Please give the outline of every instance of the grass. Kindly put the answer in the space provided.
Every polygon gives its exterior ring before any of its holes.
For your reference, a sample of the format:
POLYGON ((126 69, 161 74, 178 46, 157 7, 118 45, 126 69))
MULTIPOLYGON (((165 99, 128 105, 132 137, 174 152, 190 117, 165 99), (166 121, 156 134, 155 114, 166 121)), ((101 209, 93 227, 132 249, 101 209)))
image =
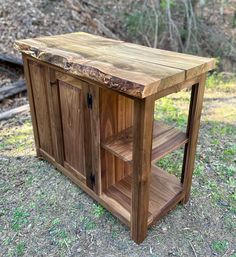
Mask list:
MULTIPOLYGON (((192 192, 190 202, 184 207, 180 205, 166 216, 155 226, 149 230, 148 236, 142 245, 138 246, 133 243, 129 236, 129 230, 100 205, 96 203, 79 188, 45 161, 40 160, 35 157, 32 129, 30 119, 26 119, 20 124, 16 118, 1 126, 0 134, 0 256, 129 256, 194 256, 193 248, 198 256, 235 256, 235 248, 236 228, 235 224, 236 212, 236 129, 234 120, 236 104, 235 96, 236 88, 222 85, 221 87, 208 86, 205 95, 204 107, 194 172, 193 177, 192 192)), ((163 120, 167 123, 178 127, 184 131, 187 119, 189 92, 182 92, 160 100, 156 102, 155 118, 163 120)), ((183 152, 181 148, 160 160, 157 164, 168 171, 180 177, 183 152)))
POLYGON ((227 249, 228 247, 228 242, 224 240, 225 241, 214 241, 211 246, 214 252, 215 251, 217 253, 223 254, 227 249))
POLYGON ((28 218, 30 215, 29 213, 22 209, 24 208, 21 207, 19 208, 17 208, 13 214, 12 220, 11 222, 11 226, 14 231, 18 231, 21 230, 22 226, 26 225, 28 222, 28 218))
POLYGON ((220 91, 223 92, 233 92, 235 91, 236 83, 236 78, 234 77, 226 77, 225 78, 224 73, 214 72, 210 75, 209 74, 206 84, 207 89, 220 91))
POLYGON ((98 204, 99 205, 94 204, 93 209, 93 213, 96 218, 100 218, 105 214, 105 210, 102 206, 98 204))

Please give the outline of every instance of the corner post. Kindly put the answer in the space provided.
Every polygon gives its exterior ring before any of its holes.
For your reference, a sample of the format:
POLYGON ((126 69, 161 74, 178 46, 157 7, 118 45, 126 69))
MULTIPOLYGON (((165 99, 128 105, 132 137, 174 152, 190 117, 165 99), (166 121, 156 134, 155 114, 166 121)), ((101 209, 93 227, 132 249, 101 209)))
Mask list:
POLYGON ((199 83, 192 86, 191 98, 190 102, 187 129, 187 135, 189 140, 185 147, 184 154, 182 173, 181 182, 183 183, 183 187, 185 194, 184 198, 182 202, 184 204, 188 202, 190 195, 191 186, 192 182, 192 176, 194 168, 195 156, 199 130, 200 124, 201 113, 202 109, 204 92, 205 86, 206 75, 205 73, 199 78, 199 83))
POLYGON ((131 236, 134 241, 139 244, 145 239, 147 234, 148 220, 149 196, 149 189, 151 166, 152 140, 153 130, 154 108, 155 100, 154 96, 151 96, 141 100, 134 100, 134 115, 133 138, 133 166, 132 189, 132 199, 131 222, 131 236))

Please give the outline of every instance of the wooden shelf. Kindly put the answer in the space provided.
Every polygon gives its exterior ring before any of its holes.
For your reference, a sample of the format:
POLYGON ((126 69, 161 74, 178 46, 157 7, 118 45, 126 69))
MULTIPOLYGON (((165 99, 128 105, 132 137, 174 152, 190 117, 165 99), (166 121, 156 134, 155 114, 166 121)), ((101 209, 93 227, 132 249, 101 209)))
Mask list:
MULTIPOLYGON (((158 121, 154 121, 153 132, 152 155, 152 162, 156 161, 163 157, 167 154, 175 150, 179 147, 184 144, 188 141, 186 134, 182 132, 175 128, 170 127, 163 123, 158 121)), ((104 142, 100 144, 103 148, 109 151, 116 156, 124 161, 128 162, 132 162, 133 140, 133 135, 132 126, 122 131, 116 135, 109 138, 104 142)))
MULTIPOLYGON (((150 182, 149 210, 148 225, 151 225, 174 207, 183 197, 183 189, 181 184, 178 178, 171 174, 157 167, 152 166, 152 170, 150 182)), ((125 224, 130 225, 131 207, 131 193, 132 175, 126 177, 117 183, 111 186, 102 194, 101 198, 108 204, 113 207, 113 214, 122 220, 125 224)))

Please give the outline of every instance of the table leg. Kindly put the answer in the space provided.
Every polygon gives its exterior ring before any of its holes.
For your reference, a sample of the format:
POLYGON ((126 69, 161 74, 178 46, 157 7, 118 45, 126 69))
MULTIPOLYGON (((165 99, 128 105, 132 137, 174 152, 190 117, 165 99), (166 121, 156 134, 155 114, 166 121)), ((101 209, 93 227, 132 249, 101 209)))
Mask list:
POLYGON ((133 134, 134 132, 133 141, 133 170, 132 193, 132 202, 131 225, 131 236, 134 241, 139 244, 145 239, 147 234, 148 218, 149 196, 149 177, 151 169, 152 136, 153 126, 153 121, 155 98, 152 96, 146 98, 142 100, 134 100, 134 119, 133 134))
POLYGON ((189 199, 190 195, 191 186, 193 170, 194 170, 194 166, 196 150, 198 135, 200 123, 201 112, 202 108, 204 91, 205 86, 206 74, 203 74, 200 79, 198 84, 193 85, 192 88, 188 120, 187 131, 187 135, 189 140, 185 147, 183 163, 182 175, 181 182, 183 183, 183 187, 185 194, 183 201, 183 203, 187 203, 189 199))

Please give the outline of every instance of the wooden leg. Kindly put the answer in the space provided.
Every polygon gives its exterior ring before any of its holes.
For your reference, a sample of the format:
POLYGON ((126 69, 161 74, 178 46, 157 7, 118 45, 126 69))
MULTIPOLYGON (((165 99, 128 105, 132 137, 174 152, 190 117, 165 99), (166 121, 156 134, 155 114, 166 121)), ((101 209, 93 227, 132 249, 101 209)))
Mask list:
POLYGON ((133 170, 132 193, 132 202, 131 225, 131 236, 134 241, 139 244, 146 238, 147 232, 148 218, 149 196, 149 178, 151 166, 152 137, 153 124, 154 104, 154 97, 149 97, 142 100, 134 100, 134 122, 133 131, 134 135, 133 140, 133 170))
POLYGON ((198 84, 193 85, 192 90, 189 111, 189 113, 187 129, 187 135, 190 141, 186 144, 184 154, 182 174, 181 182, 183 183, 184 193, 185 191, 185 196, 183 200, 183 203, 187 203, 189 199, 191 187, 192 175, 193 174, 195 158, 197 142, 200 123, 201 112, 202 108, 204 91, 205 85, 206 74, 203 74, 198 84))

